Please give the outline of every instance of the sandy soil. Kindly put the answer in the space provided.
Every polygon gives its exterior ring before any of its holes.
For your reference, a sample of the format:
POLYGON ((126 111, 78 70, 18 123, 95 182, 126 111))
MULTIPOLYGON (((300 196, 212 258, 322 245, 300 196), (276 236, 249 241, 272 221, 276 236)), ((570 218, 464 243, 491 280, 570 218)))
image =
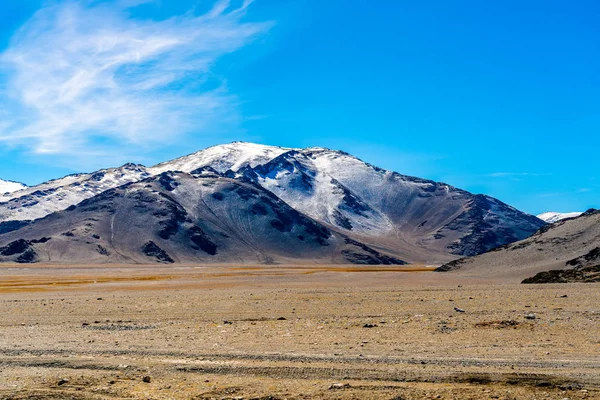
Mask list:
POLYGON ((167 267, 122 265, 102 267, 0 266, 0 399, 438 399, 600 399, 600 284, 522 285, 497 281, 490 285, 479 278, 429 272, 425 267, 371 269, 333 266, 167 267))

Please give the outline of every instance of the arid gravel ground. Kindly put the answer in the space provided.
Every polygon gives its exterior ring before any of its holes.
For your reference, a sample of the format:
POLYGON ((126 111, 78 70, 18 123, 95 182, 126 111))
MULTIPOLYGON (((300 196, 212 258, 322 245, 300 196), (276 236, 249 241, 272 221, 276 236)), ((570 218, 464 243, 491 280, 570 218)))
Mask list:
POLYGON ((600 284, 526 285, 500 281, 488 282, 472 277, 398 268, 357 268, 294 266, 250 267, 196 267, 114 266, 109 267, 1 266, 0 271, 0 399, 474 399, 600 399, 600 284))

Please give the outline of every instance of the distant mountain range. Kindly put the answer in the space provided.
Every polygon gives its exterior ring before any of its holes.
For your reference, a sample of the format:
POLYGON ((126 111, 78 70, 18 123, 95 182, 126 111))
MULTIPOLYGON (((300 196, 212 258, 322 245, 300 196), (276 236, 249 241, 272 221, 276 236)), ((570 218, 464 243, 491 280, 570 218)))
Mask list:
POLYGON ((600 210, 591 209, 577 217, 562 220, 543 227, 530 237, 524 240, 500 247, 489 252, 478 256, 459 259, 441 266, 438 270, 442 272, 459 270, 463 273, 489 277, 499 276, 510 277, 530 283, 535 283, 600 280, 600 210), (570 271, 565 274, 564 270, 570 271))
POLYGON ((573 212, 565 213, 551 212, 548 212, 537 215, 538 218, 548 223, 554 223, 565 219, 572 218, 580 216, 584 212, 573 212))
POLYGON ((388 264, 411 262, 442 263, 463 256, 476 255, 502 245, 524 239, 544 226, 545 222, 489 196, 473 194, 446 184, 403 175, 368 164, 344 152, 320 148, 295 149, 236 142, 209 148, 187 156, 151 167, 133 164, 86 174, 71 175, 35 186, 0 195, 0 261, 78 263, 128 262, 231 263, 282 263, 286 262, 388 264))

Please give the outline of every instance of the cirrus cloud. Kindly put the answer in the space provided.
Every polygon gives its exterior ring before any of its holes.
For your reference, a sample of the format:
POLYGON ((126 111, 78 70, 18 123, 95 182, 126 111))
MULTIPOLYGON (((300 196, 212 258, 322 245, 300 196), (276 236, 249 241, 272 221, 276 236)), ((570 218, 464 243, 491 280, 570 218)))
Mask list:
POLYGON ((131 18, 130 7, 143 3, 137 0, 108 3, 68 1, 40 9, 13 37, 7 49, 0 56, 0 145, 23 146, 37 154, 96 154, 121 148, 125 144, 143 145, 156 144, 190 132, 201 133, 213 124, 236 115, 236 98, 227 91, 224 79, 216 77, 210 70, 220 58, 241 48, 269 29, 271 23, 254 23, 242 21, 250 0, 233 5, 225 0, 217 2, 209 12, 198 16, 192 12, 162 20, 144 20, 131 18))
POLYGON ((548 176, 551 174, 543 173, 534 173, 522 172, 518 173, 504 172, 495 172, 497 173, 492 173, 487 176, 494 177, 535 177, 544 176, 548 176))

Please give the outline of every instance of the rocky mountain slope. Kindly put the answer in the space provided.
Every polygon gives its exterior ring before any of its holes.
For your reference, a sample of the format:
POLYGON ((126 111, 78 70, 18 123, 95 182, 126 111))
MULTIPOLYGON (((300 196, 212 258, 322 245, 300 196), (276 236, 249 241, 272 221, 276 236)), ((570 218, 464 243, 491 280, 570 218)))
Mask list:
POLYGON ((332 230, 306 217, 261 187, 213 174, 192 175, 180 172, 166 172, 159 175, 111 189, 60 212, 53 213, 20 229, 1 236, 0 261, 70 263, 266 263, 299 262, 378 264, 403 264, 403 261, 379 252, 332 230))
MULTIPOLYGON (((501 247, 487 253, 474 257, 458 259, 442 266, 437 270, 442 272, 459 270, 461 273, 485 276, 503 275, 513 277, 520 280, 529 278, 541 272, 552 270, 582 270, 588 268, 594 268, 600 265, 600 210, 589 210, 578 217, 570 219, 566 219, 544 227, 527 239, 501 247)), ((571 272, 566 275, 582 275, 577 273, 571 272)))
MULTIPOLYGON (((11 232, 29 225, 27 233, 45 225, 33 221, 67 209, 85 200, 96 201, 95 196, 100 196, 112 189, 162 176, 166 172, 177 171, 217 182, 225 180, 259 188, 285 204, 299 214, 338 235, 399 259, 415 262, 437 263, 451 260, 461 255, 476 255, 498 246, 525 238, 544 225, 543 221, 488 196, 472 194, 445 184, 402 175, 373 166, 343 152, 320 148, 293 149, 237 142, 230 144, 212 147, 184 157, 148 168, 140 165, 128 164, 119 168, 103 170, 89 174, 72 175, 0 197, 0 245, 6 245, 8 239, 13 239, 26 231, 11 232)), ((232 227, 239 223, 239 219, 227 221, 232 227)), ((48 235, 33 234, 32 238, 48 235)), ((253 218, 255 214, 248 214, 245 218, 253 218)), ((122 207, 129 207, 131 203, 124 203, 122 207)))
POLYGON ((548 212, 537 215, 537 217, 547 223, 552 223, 560 221, 565 219, 578 217, 583 213, 581 212, 560 213, 556 212, 548 212))
POLYGON ((105 191, 127 183, 139 181, 150 176, 143 165, 127 164, 122 167, 102 170, 92 173, 71 175, 0 196, 0 222, 34 220, 45 216, 56 211, 60 211, 105 191))
POLYGON ((26 188, 27 186, 21 183, 0 179, 0 198, 5 194, 7 194, 15 192, 26 188))
POLYGON ((188 172, 209 167, 224 175, 256 183, 274 194, 301 212, 326 225, 373 246, 395 252, 402 258, 433 263, 454 258, 458 255, 476 255, 501 245, 525 238, 543 226, 544 222, 488 196, 472 194, 445 184, 403 175, 368 164, 346 153, 322 148, 292 149, 239 143, 213 147, 149 169, 152 174, 168 170, 181 170, 188 172))

